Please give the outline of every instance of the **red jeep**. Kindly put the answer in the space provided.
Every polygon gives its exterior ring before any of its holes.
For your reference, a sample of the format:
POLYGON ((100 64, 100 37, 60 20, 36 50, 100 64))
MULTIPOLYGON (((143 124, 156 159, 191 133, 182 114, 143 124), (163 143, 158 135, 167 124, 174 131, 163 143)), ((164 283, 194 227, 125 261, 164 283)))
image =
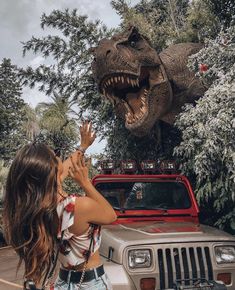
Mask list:
MULTIPOLYGON (((235 290, 235 237, 217 229, 200 224, 198 216, 199 210, 193 191, 187 178, 179 174, 156 174, 152 171, 146 169, 145 174, 113 174, 111 169, 108 174, 97 175, 92 181, 95 186, 112 205, 116 212, 118 217, 117 221, 111 225, 102 227, 102 243, 100 249, 106 271, 112 283, 114 289, 126 290, 133 289, 151 290, 166 289, 202 289, 206 290, 213 289, 220 290, 224 289, 235 290)), ((131 166, 126 166, 129 171, 131 166)), ((152 167, 147 165, 147 169, 152 167)))

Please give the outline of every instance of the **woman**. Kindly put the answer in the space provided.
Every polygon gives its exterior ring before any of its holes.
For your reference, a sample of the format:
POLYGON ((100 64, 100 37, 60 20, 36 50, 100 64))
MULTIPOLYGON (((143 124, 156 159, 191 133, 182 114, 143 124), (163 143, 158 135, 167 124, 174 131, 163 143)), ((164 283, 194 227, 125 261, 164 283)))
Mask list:
POLYGON ((23 261, 25 265, 25 279, 33 281, 39 287, 54 257, 53 249, 58 246, 57 238, 60 239, 60 246, 59 259, 61 263, 61 268, 53 289, 112 289, 103 268, 99 255, 100 235, 100 225, 108 224, 116 220, 116 215, 109 203, 93 186, 88 177, 88 168, 84 161, 83 152, 94 140, 90 124, 86 123, 81 127, 82 147, 63 164, 59 158, 46 145, 33 143, 25 146, 19 151, 12 164, 8 175, 4 205, 4 222, 6 226, 5 233, 8 243, 12 245, 20 257, 20 265, 23 261), (86 195, 81 197, 67 195, 62 189, 61 182, 68 173, 80 186, 84 191, 86 195), (91 254, 87 262, 87 254, 91 247, 91 254))

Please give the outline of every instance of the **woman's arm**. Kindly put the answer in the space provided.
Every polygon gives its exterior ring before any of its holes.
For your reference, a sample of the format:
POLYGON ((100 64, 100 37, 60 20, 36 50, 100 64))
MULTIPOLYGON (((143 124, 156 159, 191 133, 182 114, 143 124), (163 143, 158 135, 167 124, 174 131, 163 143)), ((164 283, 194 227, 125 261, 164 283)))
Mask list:
POLYGON ((87 148, 93 143, 96 137, 95 131, 94 133, 92 130, 92 123, 87 121, 86 121, 80 126, 81 144, 77 150, 71 154, 69 158, 66 159, 63 163, 63 171, 61 175, 61 182, 68 176, 69 168, 72 166, 70 157, 72 156, 75 157, 77 156, 77 152, 80 150, 84 153, 87 148))
POLYGON ((79 198, 77 202, 76 208, 78 209, 80 218, 82 218, 83 222, 101 224, 109 224, 116 220, 117 217, 115 212, 112 207, 109 203, 95 188, 92 184, 88 176, 88 168, 85 163, 83 155, 79 151, 76 157, 71 155, 71 162, 72 166, 69 171, 69 175, 82 187, 86 194, 86 197, 79 198))

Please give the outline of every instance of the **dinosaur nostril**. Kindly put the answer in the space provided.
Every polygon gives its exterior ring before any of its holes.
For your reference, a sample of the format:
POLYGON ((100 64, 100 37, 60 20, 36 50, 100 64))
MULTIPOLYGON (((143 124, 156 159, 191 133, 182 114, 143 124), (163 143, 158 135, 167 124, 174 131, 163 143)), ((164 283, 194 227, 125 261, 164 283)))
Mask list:
POLYGON ((107 49, 106 56, 109 56, 107 55, 111 53, 111 52, 110 48, 108 51, 107 49))

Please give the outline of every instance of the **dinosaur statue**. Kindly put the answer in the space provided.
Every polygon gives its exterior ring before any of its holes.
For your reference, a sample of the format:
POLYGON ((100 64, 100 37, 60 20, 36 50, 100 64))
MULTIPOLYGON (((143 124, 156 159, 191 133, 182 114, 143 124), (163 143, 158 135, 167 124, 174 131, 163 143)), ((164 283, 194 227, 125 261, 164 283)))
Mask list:
POLYGON ((202 44, 190 43, 176 44, 169 47, 158 54, 147 39, 139 33, 138 28, 132 27, 126 32, 114 35, 111 39, 102 39, 97 47, 93 49, 94 59, 92 65, 93 75, 98 86, 98 90, 113 103, 114 109, 117 115, 124 119, 126 128, 133 134, 140 137, 148 134, 158 119, 173 125, 176 116, 181 110, 184 103, 192 103, 204 94, 206 89, 203 85, 187 67, 188 56, 197 52, 202 48, 202 44))

